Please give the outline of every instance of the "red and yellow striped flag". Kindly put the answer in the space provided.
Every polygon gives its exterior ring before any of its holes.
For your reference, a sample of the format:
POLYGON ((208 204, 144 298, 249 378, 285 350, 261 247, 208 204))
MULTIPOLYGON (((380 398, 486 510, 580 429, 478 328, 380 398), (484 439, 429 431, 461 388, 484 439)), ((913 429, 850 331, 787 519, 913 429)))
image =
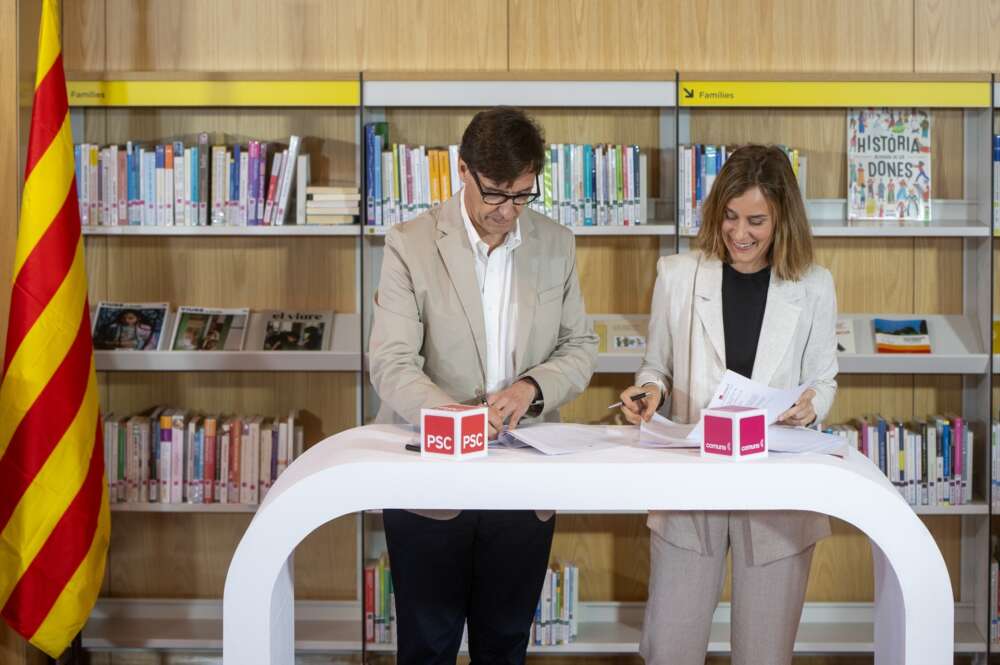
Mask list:
POLYGON ((83 251, 74 174, 74 157, 60 39, 59 0, 43 0, 33 105, 22 206, 16 248, 8 332, 0 382, 0 613, 12 628, 49 655, 57 658, 81 629, 95 603, 103 577, 110 525, 83 251))

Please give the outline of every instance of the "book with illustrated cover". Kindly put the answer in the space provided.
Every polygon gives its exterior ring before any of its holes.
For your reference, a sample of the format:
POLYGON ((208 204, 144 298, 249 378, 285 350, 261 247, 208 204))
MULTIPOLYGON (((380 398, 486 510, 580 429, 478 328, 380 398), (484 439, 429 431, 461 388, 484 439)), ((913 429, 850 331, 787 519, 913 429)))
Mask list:
POLYGON ((905 320, 892 320, 875 318, 874 323, 876 349, 878 353, 931 353, 931 343, 926 320, 921 319, 905 320))
POLYGON ((649 320, 649 315, 594 315, 593 320, 594 331, 599 337, 599 353, 640 354, 644 354, 646 349, 646 339, 649 320))
POLYGON ((865 109, 848 109, 847 124, 848 202, 848 220, 869 220, 930 221, 932 193, 931 162, 931 139, 932 117, 928 109, 899 108, 865 109))
POLYGON ((103 350, 138 350, 145 351, 158 350, 168 310, 168 303, 128 303, 100 302, 97 307, 92 329, 94 349, 103 350))
POLYGON ((178 309, 170 349, 178 351, 242 350, 249 312, 248 308, 228 309, 221 309, 183 306, 178 309))
POLYGON ((856 353, 856 349, 854 333, 854 321, 849 319, 839 319, 836 324, 837 353, 856 353))
POLYGON ((293 351, 302 350, 313 351, 328 350, 332 339, 333 321, 333 310, 313 311, 299 311, 265 310, 251 314, 246 349, 254 351, 293 351))

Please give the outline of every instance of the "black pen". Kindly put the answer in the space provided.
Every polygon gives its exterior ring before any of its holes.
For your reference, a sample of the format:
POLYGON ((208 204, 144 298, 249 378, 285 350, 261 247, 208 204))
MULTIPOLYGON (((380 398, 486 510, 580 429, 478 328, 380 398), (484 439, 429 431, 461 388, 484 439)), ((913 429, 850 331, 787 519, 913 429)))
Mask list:
MULTIPOLYGON (((648 396, 648 393, 644 391, 635 395, 631 396, 631 401, 635 402, 648 396)), ((615 408, 623 406, 623 401, 619 401, 608 406, 608 410, 615 408)))

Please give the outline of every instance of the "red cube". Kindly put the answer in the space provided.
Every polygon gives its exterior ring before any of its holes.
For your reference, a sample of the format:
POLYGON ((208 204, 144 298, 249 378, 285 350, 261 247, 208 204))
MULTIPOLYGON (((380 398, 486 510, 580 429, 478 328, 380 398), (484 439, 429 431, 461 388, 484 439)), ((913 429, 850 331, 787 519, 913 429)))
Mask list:
POLYGON ((426 408, 421 410, 421 456, 426 458, 449 459, 466 459, 486 456, 488 451, 488 408, 484 406, 472 406, 457 404, 450 404, 435 408, 426 408))

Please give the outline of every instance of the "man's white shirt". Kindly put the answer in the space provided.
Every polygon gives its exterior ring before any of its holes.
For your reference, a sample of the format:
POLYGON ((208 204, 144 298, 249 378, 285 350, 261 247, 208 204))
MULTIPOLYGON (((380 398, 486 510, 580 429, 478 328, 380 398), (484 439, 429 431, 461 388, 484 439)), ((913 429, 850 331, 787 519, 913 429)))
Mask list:
POLYGON ((490 394, 508 387, 514 380, 514 357, 517 316, 516 283, 514 276, 514 252, 521 243, 521 237, 519 220, 503 242, 491 252, 472 223, 466 208, 463 190, 460 194, 461 213, 473 252, 484 317, 486 338, 486 392, 490 394))

